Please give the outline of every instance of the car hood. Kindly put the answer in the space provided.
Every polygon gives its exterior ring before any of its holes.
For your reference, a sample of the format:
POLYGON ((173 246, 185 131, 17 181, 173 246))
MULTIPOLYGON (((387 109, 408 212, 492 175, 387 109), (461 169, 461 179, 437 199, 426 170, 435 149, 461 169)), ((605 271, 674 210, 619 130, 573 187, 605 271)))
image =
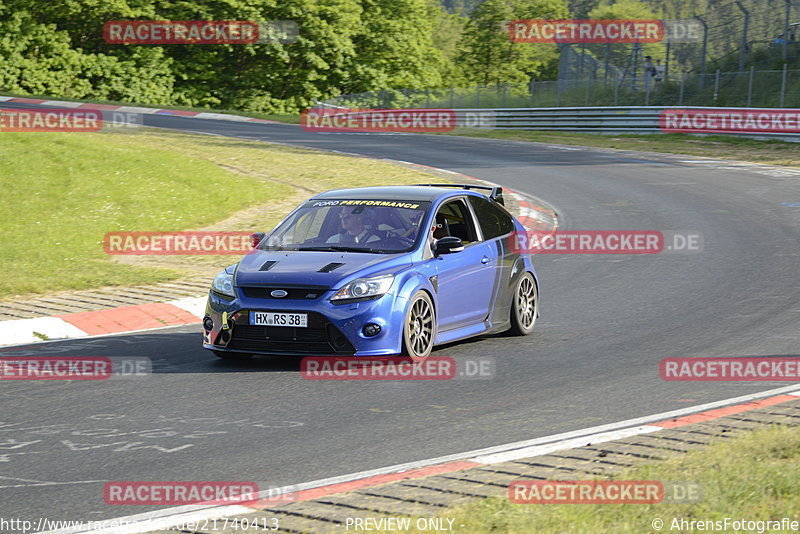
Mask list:
POLYGON ((347 252, 303 251, 272 251, 254 250, 239 261, 236 276, 236 286, 243 287, 302 286, 307 285, 333 287, 341 280, 362 271, 367 271, 365 275, 402 263, 401 258, 406 254, 382 254, 347 252))

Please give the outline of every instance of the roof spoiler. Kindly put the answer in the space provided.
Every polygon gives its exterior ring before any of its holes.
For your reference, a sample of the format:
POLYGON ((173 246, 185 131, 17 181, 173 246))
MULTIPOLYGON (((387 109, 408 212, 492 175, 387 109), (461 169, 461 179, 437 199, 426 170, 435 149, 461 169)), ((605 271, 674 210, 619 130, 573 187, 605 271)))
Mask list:
POLYGON ((416 184, 420 186, 439 187, 459 188, 468 190, 477 189, 485 190, 489 191, 488 198, 493 201, 501 205, 504 205, 503 191, 501 186, 496 186, 470 185, 468 184, 416 184))

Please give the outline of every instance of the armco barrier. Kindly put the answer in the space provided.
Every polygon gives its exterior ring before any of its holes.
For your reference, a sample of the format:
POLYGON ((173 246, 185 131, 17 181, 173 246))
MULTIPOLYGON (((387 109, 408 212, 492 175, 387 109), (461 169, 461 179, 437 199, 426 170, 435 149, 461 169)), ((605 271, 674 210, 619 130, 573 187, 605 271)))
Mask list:
POLYGON ((456 110, 456 116, 460 118, 486 111, 493 113, 493 127, 497 129, 524 129, 591 133, 628 134, 684 133, 733 135, 746 137, 780 139, 798 142, 800 138, 800 109, 691 107, 659 107, 630 106, 622 107, 518 108, 456 110))
MULTIPOLYGON (((315 110, 309 110, 308 115, 312 116, 315 111, 332 122, 337 122, 342 126, 330 128, 330 131, 348 131, 348 119, 352 128, 356 128, 372 115, 379 116, 395 115, 399 119, 402 114, 421 115, 428 113, 432 116, 445 112, 455 119, 455 126, 461 127, 491 129, 524 129, 611 133, 659 133, 659 119, 664 107, 601 107, 523 108, 434 109, 413 108, 405 109, 364 109, 335 107, 322 104, 315 110)), ((414 128, 395 127, 391 130, 425 133, 432 133, 451 130, 454 124, 449 122, 445 127, 437 123, 437 128, 426 127, 414 128)), ((366 130, 389 130, 388 126, 375 127, 373 122, 373 127, 366 130)), ((329 130, 326 128, 316 126, 310 129, 329 130)), ((414 123, 409 118, 405 122, 414 123)), ((305 122, 301 119, 301 125, 305 126, 305 122)), ((314 124, 323 124, 321 120, 314 124)))
MULTIPOLYGON (((336 108, 326 107, 318 108, 342 118, 350 117, 354 119, 372 114, 440 114, 444 111, 455 118, 455 127, 490 129, 516 129, 613 134, 643 134, 682 133, 731 135, 764 139, 781 139, 791 141, 800 141, 800 109, 638 106, 537 108, 486 108, 443 110, 410 109, 380 110, 336 108)), ((443 129, 422 128, 415 131, 422 133, 432 133, 452 130, 452 125, 443 129)), ((348 131, 346 126, 334 131, 348 131)))
MULTIPOLYGON (((463 109, 446 110, 456 119, 456 126, 504 129, 521 129, 609 134, 653 134, 682 132, 702 135, 713 134, 730 135, 760 139, 778 139, 800 143, 800 109, 637 106, 616 106, 612 107, 591 107, 463 109)), ((24 103, 33 106, 52 106, 87 109, 116 110, 120 112, 171 115, 207 119, 216 119, 270 123, 275 121, 222 114, 97 105, 91 103, 51 101, 0 96, 0 102, 24 103)), ((318 109, 334 110, 347 115, 347 108, 336 107, 318 102, 318 109)), ((369 113, 369 110, 352 110, 353 115, 369 113)))
POLYGON ((546 108, 484 109, 456 110, 457 116, 489 111, 494 113, 494 129, 527 129, 598 133, 659 133, 659 117, 664 107, 565 107, 563 108, 546 108))

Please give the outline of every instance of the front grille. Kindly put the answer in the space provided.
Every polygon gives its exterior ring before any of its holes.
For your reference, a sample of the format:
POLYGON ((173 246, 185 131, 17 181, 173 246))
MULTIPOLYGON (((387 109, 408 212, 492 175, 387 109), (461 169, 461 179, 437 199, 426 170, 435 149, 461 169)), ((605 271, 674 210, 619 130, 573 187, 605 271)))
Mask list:
POLYGON ((263 326, 249 325, 249 313, 243 312, 237 319, 232 329, 232 336, 227 348, 232 350, 262 352, 279 352, 320 355, 339 354, 352 354, 356 351, 353 346, 335 325, 330 322, 324 315, 314 312, 300 312, 308 314, 308 324, 307 328, 263 326))
POLYGON ((280 286, 276 285, 267 287, 242 287, 241 289, 245 296, 249 298, 254 298, 274 300, 283 300, 287 299, 304 300, 312 300, 321 297, 329 288, 326 286, 280 286), (278 298, 272 296, 271 292, 277 289, 284 290, 289 294, 286 297, 278 298))

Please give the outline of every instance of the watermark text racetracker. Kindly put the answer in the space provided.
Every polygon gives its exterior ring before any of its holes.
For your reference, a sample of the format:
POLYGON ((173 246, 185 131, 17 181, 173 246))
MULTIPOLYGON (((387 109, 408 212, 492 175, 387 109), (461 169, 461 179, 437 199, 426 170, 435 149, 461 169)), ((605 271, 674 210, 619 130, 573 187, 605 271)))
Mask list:
POLYGON ((800 133, 800 109, 777 109, 773 110, 738 108, 673 108, 662 110, 659 120, 659 127, 662 131, 670 133, 690 132, 703 133, 748 133, 795 134, 800 133))
POLYGON ((561 230, 557 231, 539 231, 517 232, 512 237, 511 246, 516 252, 534 254, 649 254, 672 253, 697 253, 703 250, 704 242, 702 234, 698 232, 666 232, 650 230, 604 230, 582 231, 561 230))
POLYGON ((2 108, 0 112, 0 132, 97 132, 117 128, 142 126, 143 121, 142 114, 118 112, 104 112, 97 110, 68 109, 50 108, 45 109, 9 108, 2 108))
POLYGON ((315 108, 301 113, 300 124, 305 131, 322 132, 409 133, 439 133, 450 132, 457 128, 493 128, 495 124, 495 113, 490 110, 471 111, 447 109, 353 109, 315 108))
POLYGON ((791 381, 795 382, 800 381, 800 357, 711 357, 679 358, 664 358, 659 365, 659 372, 661 379, 669 381, 791 381))
POLYGON ((256 482, 222 481, 199 482, 197 481, 163 482, 142 481, 117 481, 106 483, 103 488, 103 496, 106 504, 117 505, 179 505, 203 503, 208 504, 228 504, 254 501, 258 498, 259 488, 256 482))
POLYGON ((297 485, 280 487, 252 481, 112 481, 104 484, 102 490, 103 501, 109 505, 135 506, 140 505, 169 505, 173 506, 202 504, 203 505, 221 505, 236 504, 253 508, 263 508, 267 506, 295 502, 298 497, 297 485))
POLYGON ((489 356, 454 359, 450 357, 432 356, 421 362, 414 362, 402 357, 389 357, 359 358, 314 356, 302 358, 300 368, 300 375, 307 380, 472 380, 491 379, 495 376, 496 360, 489 356))
POLYGON ((631 19, 581 19, 563 20, 541 19, 511 20, 507 25, 510 41, 518 43, 622 43, 695 42, 702 38, 702 28, 699 21, 690 19, 649 20, 631 19))
POLYGON ((109 44, 136 44, 140 45, 153 44, 157 45, 176 44, 242 44, 275 43, 287 44, 296 42, 299 36, 299 30, 296 22, 287 20, 266 22, 248 21, 220 21, 191 20, 187 21, 109 21, 104 24, 103 31, 104 40, 109 44))
POLYGON ((0 360, 0 381, 39 380, 106 380, 118 378, 131 378, 146 377, 152 375, 152 363, 150 359, 145 357, 48 356, 44 357, 14 356, 2 356, 0 360))
POLYGON ((518 504, 646 504, 699 502, 703 496, 703 488, 699 483, 691 481, 629 480, 516 480, 508 486, 508 497, 511 502, 518 504))
POLYGON ((629 20, 623 19, 615 20, 586 20, 582 19, 566 20, 529 19, 511 21, 508 25, 509 38, 514 42, 525 43, 656 43, 661 41, 665 38, 664 23, 660 20, 629 20))
POLYGON ((152 231, 118 231, 106 233, 103 242, 105 253, 112 255, 241 255, 252 251, 254 243, 251 232, 235 231, 160 232, 152 231))

